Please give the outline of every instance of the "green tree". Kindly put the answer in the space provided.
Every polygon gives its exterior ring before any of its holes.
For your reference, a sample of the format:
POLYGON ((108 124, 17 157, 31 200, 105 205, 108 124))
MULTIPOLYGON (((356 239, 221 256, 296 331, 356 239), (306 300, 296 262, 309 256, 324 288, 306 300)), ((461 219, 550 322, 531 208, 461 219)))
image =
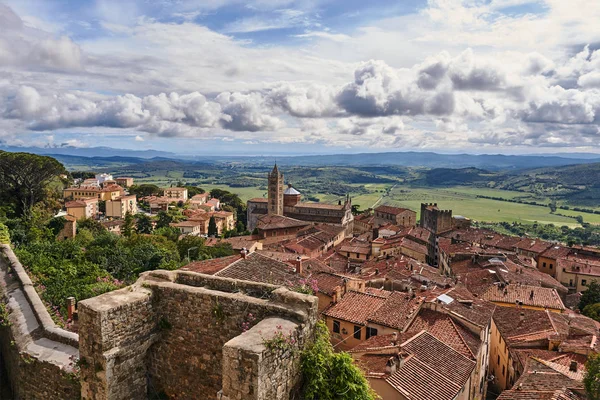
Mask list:
POLYGON ((161 188, 153 184, 143 184, 139 185, 133 185, 128 188, 129 193, 134 194, 138 197, 153 196, 157 196, 162 195, 163 192, 161 188))
POLYGON ((136 231, 139 233, 144 234, 148 234, 152 233, 153 229, 152 221, 151 221, 150 217, 145 214, 139 212, 136 216, 137 221, 136 226, 136 231))
POLYGON ((357 215, 361 213, 360 209, 360 205, 352 205, 351 207, 351 211, 353 215, 357 215))
POLYGON ((594 400, 600 400, 600 354, 593 353, 588 356, 586 363, 586 371, 583 382, 587 394, 589 399, 594 400))
POLYGON ((10 244, 10 236, 9 231, 7 226, 2 223, 0 223, 0 243, 5 244, 10 244))
POLYGON ((172 215, 170 213, 160 210, 157 215, 156 227, 157 229, 170 226, 170 223, 172 223, 174 219, 172 215))
POLYGON ((91 232, 92 234, 97 235, 102 233, 106 231, 106 230, 102 224, 96 220, 89 218, 85 218, 87 219, 80 220, 77 225, 78 232, 80 230, 85 229, 91 232))
POLYGON ((188 189, 188 197, 190 198, 194 196, 194 195, 201 194, 205 193, 205 190, 199 187, 187 185, 187 186, 184 187, 188 189))
POLYGON ((330 341, 328 329, 324 322, 320 321, 315 326, 315 341, 302 353, 301 362, 301 369, 304 377, 303 396, 306 400, 374 400, 378 398, 369 385, 361 370, 355 365, 351 356, 346 352, 335 353, 330 341))
POLYGON ((158 228, 154 230, 153 234, 165 237, 170 240, 174 242, 177 242, 179 237, 181 234, 180 230, 174 227, 168 226, 164 227, 158 228))
POLYGON ((98 203, 98 211, 103 214, 106 213, 106 201, 104 200, 99 200, 98 203))
POLYGON ((42 156, 26 153, 11 153, 2 151, 0 154, 0 199, 5 202, 14 204, 17 216, 24 215, 28 217, 33 206, 46 198, 49 184, 57 179, 62 174, 66 174, 66 170, 62 164, 52 157, 42 156))
POLYGON ((215 218, 212 216, 211 215, 209 222, 208 228, 208 232, 207 232, 209 237, 214 237, 218 236, 218 229, 217 227, 215 218))
POLYGON ((578 308, 583 311, 585 307, 591 304, 600 303, 600 285, 594 280, 588 285, 587 290, 583 292, 579 303, 578 308))
POLYGON ((592 304, 589 304, 585 306, 582 312, 584 315, 595 320, 600 322, 600 303, 596 303, 592 304))
POLYGON ((187 259, 189 253, 190 261, 196 260, 200 259, 202 254, 205 254, 205 240, 197 236, 187 235, 177 242, 177 248, 181 259, 187 259))
POLYGON ((125 237, 129 237, 132 235, 134 227, 134 216, 129 212, 127 212, 124 219, 124 222, 121 228, 121 232, 125 237))
POLYGON ((51 219, 48 224, 48 228, 52 231, 53 235, 56 236, 62 231, 67 221, 65 217, 59 216, 61 217, 56 217, 51 219))

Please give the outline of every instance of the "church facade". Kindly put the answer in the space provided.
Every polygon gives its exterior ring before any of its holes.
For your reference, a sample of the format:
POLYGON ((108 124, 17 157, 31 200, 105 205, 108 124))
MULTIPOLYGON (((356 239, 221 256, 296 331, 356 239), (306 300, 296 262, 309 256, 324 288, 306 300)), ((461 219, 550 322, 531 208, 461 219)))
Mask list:
POLYGON ((301 193, 289 185, 284 189, 284 177, 275 164, 273 169, 268 176, 268 199, 256 198, 248 200, 247 205, 247 212, 248 230, 253 231, 259 224, 260 218, 266 215, 280 215, 302 221, 314 223, 321 223, 344 227, 346 236, 352 235, 354 217, 351 211, 351 200, 348 195, 343 202, 341 201, 337 204, 328 204, 308 202, 301 202, 301 193))

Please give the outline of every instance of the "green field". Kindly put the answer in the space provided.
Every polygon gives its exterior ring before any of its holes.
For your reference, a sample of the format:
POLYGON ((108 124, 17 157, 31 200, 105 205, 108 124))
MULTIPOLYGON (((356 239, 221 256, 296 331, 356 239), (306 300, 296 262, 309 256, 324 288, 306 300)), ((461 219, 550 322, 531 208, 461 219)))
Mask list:
MULTIPOLYGON (((586 223, 600 224, 600 215, 559 209, 555 215, 551 213, 549 207, 524 204, 481 198, 477 196, 497 197, 509 200, 516 199, 541 203, 549 203, 548 199, 531 192, 516 191, 470 186, 438 187, 419 187, 399 182, 395 184, 387 183, 347 184, 354 205, 359 205, 362 210, 384 204, 406 207, 419 212, 421 203, 437 203, 441 209, 452 209, 454 215, 462 215, 475 221, 486 222, 512 222, 553 224, 563 226, 576 227, 580 226, 574 218, 580 214, 586 223)), ((184 179, 182 170, 155 170, 140 176, 135 176, 137 183, 153 183, 163 187, 173 185, 182 180, 189 184, 197 185, 208 191, 217 188, 236 193, 244 201, 256 197, 266 197, 266 190, 258 188, 265 183, 258 182, 257 186, 245 187, 235 187, 225 184, 215 183, 216 178, 206 177, 202 179, 184 179)), ((315 193, 315 182, 313 178, 311 195, 326 203, 337 203, 344 196, 322 193, 315 193)), ((298 189, 306 195, 302 188, 308 181, 297 179, 298 189)), ((255 179, 252 175, 244 179, 255 179)), ((316 189, 320 188, 317 182, 316 189)))

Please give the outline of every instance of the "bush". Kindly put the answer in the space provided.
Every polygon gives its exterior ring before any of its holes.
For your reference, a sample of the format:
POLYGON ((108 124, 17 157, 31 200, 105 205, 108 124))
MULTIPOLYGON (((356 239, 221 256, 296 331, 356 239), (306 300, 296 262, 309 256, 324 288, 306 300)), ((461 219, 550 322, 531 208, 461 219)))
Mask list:
POLYGON ((7 226, 1 223, 0 224, 0 243, 5 244, 10 244, 10 236, 9 231, 7 226))
POLYGON ((374 400, 379 398, 370 387, 362 372, 355 364, 351 356, 346 352, 335 353, 330 342, 328 330, 324 322, 318 321, 315 330, 315 341, 302 353, 301 368, 304 377, 303 396, 306 400, 374 400))

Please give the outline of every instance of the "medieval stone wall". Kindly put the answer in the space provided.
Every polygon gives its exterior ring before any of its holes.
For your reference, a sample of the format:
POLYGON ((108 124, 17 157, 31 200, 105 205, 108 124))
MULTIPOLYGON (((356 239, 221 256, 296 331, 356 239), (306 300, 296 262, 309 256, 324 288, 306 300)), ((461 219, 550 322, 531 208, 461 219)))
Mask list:
POLYGON ((0 393, 4 398, 27 399, 59 400, 80 399, 80 388, 78 378, 73 362, 78 356, 77 342, 78 338, 76 334, 61 329, 55 325, 37 293, 25 270, 9 246, 3 244, 0 249, 0 300, 6 309, 7 317, 0 328, 0 352, 2 368, 6 375, 0 380, 5 386, 0 393))
POLYGON ((280 320, 279 324, 290 328, 297 351, 311 335, 317 316, 317 297, 296 294, 284 288, 187 272, 154 271, 143 275, 135 286, 80 302, 80 332, 86 332, 81 341, 81 356, 89 367, 82 370, 82 397, 92 399, 143 399, 147 393, 181 399, 216 399, 219 391, 223 399, 288 399, 293 388, 298 386, 300 377, 298 360, 294 358, 299 352, 289 351, 287 355, 279 354, 279 363, 275 363, 272 351, 263 344, 275 331, 259 332, 253 325, 267 321, 280 320), (270 388, 272 384, 277 388, 274 393, 270 388), (232 372, 233 363, 239 368, 232 372))

